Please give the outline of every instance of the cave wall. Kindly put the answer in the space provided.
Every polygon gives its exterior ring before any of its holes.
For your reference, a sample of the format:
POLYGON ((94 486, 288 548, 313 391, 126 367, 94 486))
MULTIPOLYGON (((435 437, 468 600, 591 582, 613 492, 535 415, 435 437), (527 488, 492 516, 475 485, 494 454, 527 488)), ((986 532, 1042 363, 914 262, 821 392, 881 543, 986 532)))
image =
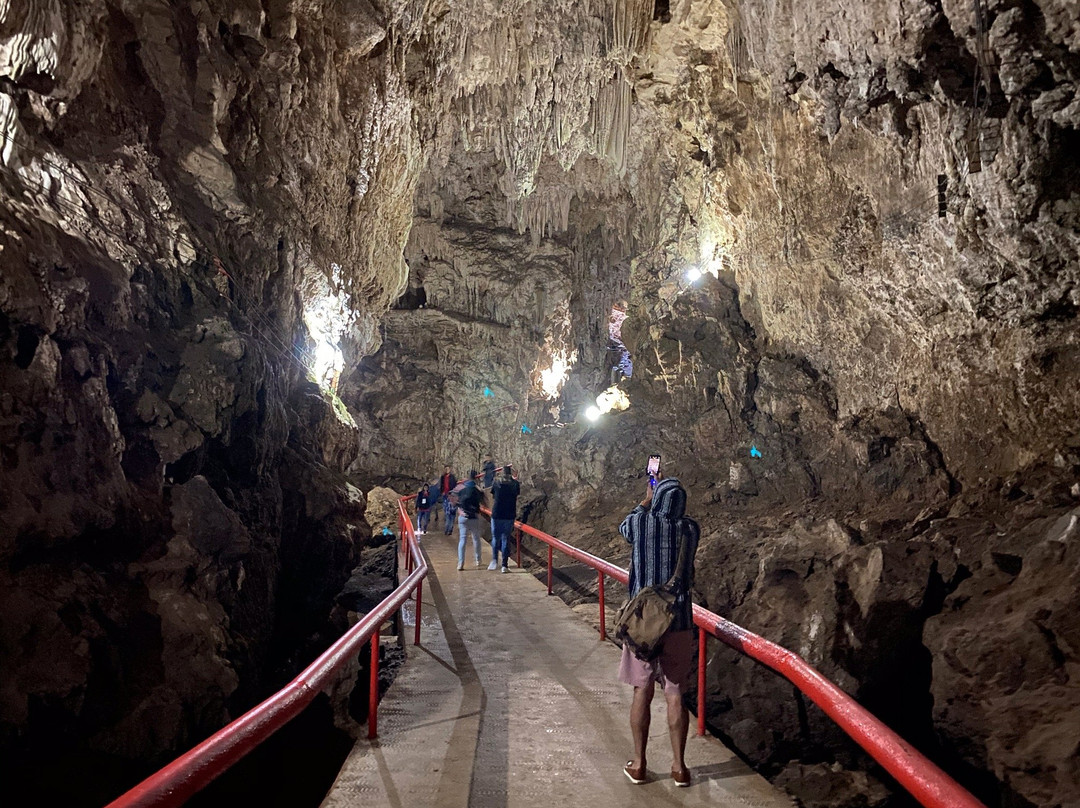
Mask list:
POLYGON ((401 252, 412 215, 411 188, 420 166, 402 67, 388 53, 409 37, 409 7, 397 7, 397 39, 387 43, 388 17, 368 4, 86 2, 7 3, 0 12, 0 255, 0 614, 0 693, 0 748, 7 788, 68 804, 99 804, 252 705, 314 656, 337 594, 369 536, 363 495, 343 475, 358 450, 356 426, 320 392, 320 340, 353 354, 372 348, 377 314, 398 296, 405 274, 401 252))
MULTIPOLYGON (((645 456, 657 450, 687 484, 704 528, 698 583, 705 604, 805 656, 993 804, 1065 805, 1079 790, 1066 731, 1078 700, 1070 622, 1074 566, 1050 527, 1076 507, 1080 467, 1077 328, 1076 72, 1074 28, 1061 4, 999 2, 970 6, 956 3, 684 2, 657 5, 648 31, 617 56, 631 101, 625 118, 590 49, 564 47, 549 74, 550 30, 577 42, 559 3, 549 18, 497 42, 498 64, 468 62, 454 75, 459 91, 421 181, 410 248, 410 302, 388 320, 388 340, 371 365, 420 417, 420 436, 379 431, 377 455, 400 459, 417 479, 452 461, 460 472, 489 449, 522 468, 534 519, 610 557, 625 557, 613 529, 636 497, 645 456), (627 411, 588 425, 580 413, 612 380, 604 327, 616 301, 628 307, 622 335, 635 360, 627 411), (527 372, 530 356, 546 367, 560 345, 579 349, 563 388, 549 399, 527 372), (569 277, 570 319, 534 314, 538 269, 549 284, 569 277), (505 383, 519 418, 485 412, 477 391, 494 376, 505 383), (595 117, 577 130, 562 101, 573 96, 619 136, 596 139, 595 117), (1019 614, 975 638, 985 611, 1009 615, 1019 614), (413 366, 422 340, 425 372, 399 383, 400 368, 413 366), (464 312, 471 328, 430 326, 464 312), (1022 727, 990 704, 1028 716, 1022 727), (507 70, 503 63, 541 65, 537 72, 507 70), (692 285, 684 274, 690 265, 707 273, 692 285), (1019 670, 1041 671, 1020 687, 1019 670)), ((792 695, 790 687, 720 649, 711 656, 709 718, 750 757, 791 786, 822 760, 867 766, 822 715, 792 695)), ((530 17, 529 4, 515 4, 491 22, 530 17)))

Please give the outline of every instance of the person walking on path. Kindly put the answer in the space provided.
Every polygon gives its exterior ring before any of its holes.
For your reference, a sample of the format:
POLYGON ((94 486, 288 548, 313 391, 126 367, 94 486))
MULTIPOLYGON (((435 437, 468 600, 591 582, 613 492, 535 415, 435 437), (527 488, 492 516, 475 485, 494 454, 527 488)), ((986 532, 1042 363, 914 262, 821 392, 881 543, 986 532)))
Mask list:
POLYGON ((475 561, 478 568, 481 563, 480 547, 482 540, 482 525, 479 515, 484 496, 481 490, 477 485, 475 471, 470 471, 468 478, 451 493, 451 497, 456 500, 457 506, 459 532, 458 567, 459 571, 464 569, 465 550, 467 534, 472 534, 475 561))
POLYGON ((688 712, 682 699, 694 671, 693 656, 695 644, 690 591, 693 581, 693 561, 701 532, 697 522, 685 516, 686 492, 676 478, 662 479, 658 473, 656 485, 649 484, 644 500, 621 522, 619 530, 632 546, 628 596, 633 598, 645 587, 663 587, 675 573, 680 539, 686 542, 685 559, 681 579, 675 582, 675 618, 661 641, 659 656, 651 661, 640 660, 624 643, 619 671, 619 680, 634 687, 630 719, 635 755, 624 767, 624 773, 635 785, 647 781, 646 745, 648 740, 652 701, 657 682, 661 685, 667 705, 668 728, 673 755, 671 775, 677 786, 690 786, 691 780, 684 758, 688 729, 688 712))
POLYGON ((452 533, 454 525, 453 515, 454 517, 455 507, 450 499, 451 493, 457 485, 457 480, 449 465, 444 467, 444 472, 440 479, 439 486, 439 496, 442 502, 444 518, 444 534, 449 535, 452 533))
POLYGON ((417 493, 416 499, 417 529, 418 533, 422 535, 426 534, 431 513, 431 509, 434 504, 434 499, 433 494, 434 486, 430 486, 425 482, 420 488, 417 493))
POLYGON ((496 467, 491 455, 487 454, 482 466, 483 478, 483 485, 486 490, 491 490, 494 480, 496 471, 496 467))
POLYGON ((492 561, 487 569, 494 570, 499 566, 498 562, 501 553, 501 573, 508 573, 509 538, 513 530, 516 517, 516 504, 520 491, 520 484, 510 463, 504 463, 501 476, 495 480, 492 491, 493 499, 491 528, 492 544, 492 561))

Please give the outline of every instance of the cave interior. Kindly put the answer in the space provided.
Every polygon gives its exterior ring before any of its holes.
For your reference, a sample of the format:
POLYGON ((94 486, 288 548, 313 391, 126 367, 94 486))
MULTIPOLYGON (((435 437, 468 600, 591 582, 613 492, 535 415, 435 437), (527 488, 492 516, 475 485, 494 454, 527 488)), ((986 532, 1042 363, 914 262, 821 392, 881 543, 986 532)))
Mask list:
MULTIPOLYGON (((382 537, 396 500, 451 466, 461 476, 487 454, 520 470, 522 519, 619 564, 629 555, 616 527, 640 496, 650 453, 683 482, 701 529, 696 602, 800 655, 994 808, 1080 805, 1080 12, 1073 0, 583 0, 173 0, 18 0, 0 4, 0 774, 10 794, 35 794, 39 804, 100 805, 276 690, 333 640, 397 572, 382 537)), ((787 683, 720 649, 708 664, 708 723, 738 754, 809 808, 909 805, 887 775, 787 683)), ((274 743, 304 749, 315 781, 349 750, 328 700, 274 743)))

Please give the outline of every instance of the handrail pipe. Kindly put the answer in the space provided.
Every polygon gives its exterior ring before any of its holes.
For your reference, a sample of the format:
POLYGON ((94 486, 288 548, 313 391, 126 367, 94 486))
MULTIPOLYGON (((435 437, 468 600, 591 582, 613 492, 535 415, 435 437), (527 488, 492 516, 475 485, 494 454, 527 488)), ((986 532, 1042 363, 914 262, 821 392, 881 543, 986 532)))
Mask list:
POLYGON ((407 562, 413 569, 392 593, 344 634, 285 687, 110 803, 107 808, 180 806, 303 711, 319 693, 331 684, 336 674, 348 663, 354 660, 365 642, 371 641, 370 702, 368 722, 368 737, 375 737, 377 721, 378 651, 378 631, 416 590, 416 628, 415 643, 419 643, 420 583, 428 573, 428 565, 416 539, 403 497, 399 502, 399 524, 407 540, 407 562))
MULTIPOLYGON (((699 628, 698 651, 698 689, 697 712, 699 736, 705 734, 706 637, 710 635, 783 676, 819 707, 925 808, 985 808, 985 806, 936 765, 798 655, 695 604, 693 608, 694 623, 699 628)), ((598 571, 600 578, 600 609, 604 610, 603 577, 608 576, 626 585, 630 582, 628 571, 528 525, 515 522, 521 532, 538 539, 548 545, 548 593, 552 592, 553 550, 558 551, 598 571)), ((605 617, 601 614, 600 631, 602 639, 606 634, 605 617)))

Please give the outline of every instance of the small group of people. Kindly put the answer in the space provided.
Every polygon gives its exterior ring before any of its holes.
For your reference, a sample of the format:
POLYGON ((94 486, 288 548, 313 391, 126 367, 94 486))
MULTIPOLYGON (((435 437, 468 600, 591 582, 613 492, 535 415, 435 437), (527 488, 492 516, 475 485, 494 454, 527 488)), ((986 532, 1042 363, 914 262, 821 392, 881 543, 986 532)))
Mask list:
POLYGON ((417 530, 419 534, 426 534, 432 512, 441 502, 444 516, 444 534, 450 535, 456 522, 459 531, 458 570, 464 569, 467 538, 471 534, 476 565, 481 566, 481 545, 483 541, 483 527, 480 517, 482 506, 492 505, 491 536, 492 558, 487 569, 508 573, 510 536, 513 532, 520 486, 517 473, 509 462, 504 464, 500 475, 491 455, 486 454, 481 473, 472 471, 459 483, 450 466, 446 466, 438 482, 421 486, 416 496, 417 530))

